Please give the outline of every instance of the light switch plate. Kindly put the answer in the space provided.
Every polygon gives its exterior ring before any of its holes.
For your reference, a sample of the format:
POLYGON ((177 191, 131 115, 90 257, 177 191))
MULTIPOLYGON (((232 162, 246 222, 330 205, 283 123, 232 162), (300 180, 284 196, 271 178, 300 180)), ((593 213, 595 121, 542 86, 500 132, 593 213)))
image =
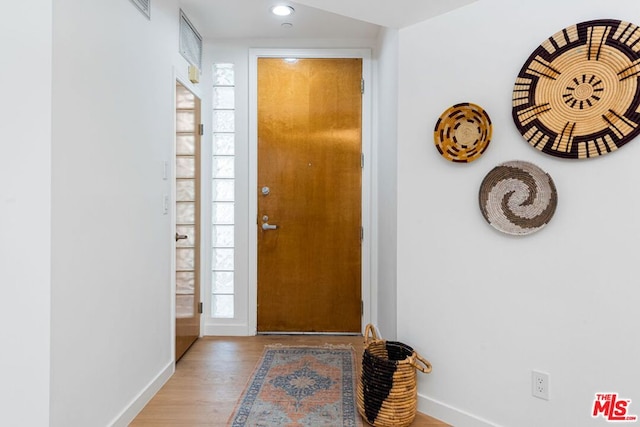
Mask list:
POLYGON ((162 200, 162 213, 163 215, 167 215, 169 210, 169 195, 165 194, 164 193, 162 200))

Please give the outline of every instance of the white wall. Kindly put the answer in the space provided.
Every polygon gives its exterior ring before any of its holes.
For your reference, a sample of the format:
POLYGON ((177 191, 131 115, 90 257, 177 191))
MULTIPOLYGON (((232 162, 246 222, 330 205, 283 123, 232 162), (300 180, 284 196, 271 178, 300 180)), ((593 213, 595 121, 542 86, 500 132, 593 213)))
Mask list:
POLYGON ((398 338, 412 345, 433 363, 433 374, 419 376, 420 409, 457 426, 495 425, 515 427, 604 426, 604 420, 590 418, 595 393, 609 391, 631 400, 630 413, 640 415, 640 344, 637 337, 639 292, 637 273, 637 246, 640 230, 638 193, 640 141, 633 141, 614 154, 583 161, 566 161, 537 152, 519 134, 511 118, 511 96, 514 80, 530 53, 548 37, 571 24, 594 19, 611 18, 640 23, 640 4, 635 0, 574 0, 561 2, 549 0, 482 0, 472 5, 400 31, 398 177, 398 338), (515 238, 496 231, 485 222, 477 204, 480 182, 495 165, 512 159, 534 162, 552 176, 557 187, 559 200, 556 214, 546 228, 530 236, 515 238), (433 145, 433 129, 438 116, 451 105, 467 100, 483 106, 493 120, 494 137, 483 157, 468 165, 452 164, 440 156, 433 145), (551 401, 531 397, 531 369, 550 373, 551 401))
POLYGON ((58 0, 53 7, 53 23, 52 264, 51 426, 125 425, 152 391, 173 371, 171 256, 171 216, 162 214, 162 195, 170 193, 171 181, 162 179, 162 161, 173 163, 175 65, 179 74, 186 72, 186 66, 178 53, 178 3, 174 0, 157 0, 152 3, 151 22, 128 1, 90 2, 75 0, 58 0))
POLYGON ((49 348, 51 225, 50 190, 51 156, 51 52, 52 0, 37 0, 33 2, 14 2, 3 4, 3 23, 0 27, 0 44, 3 60, 0 75, 3 85, 2 98, 0 102, 0 130, 2 135, 0 163, 0 268, 2 291, 0 302, 0 340, 4 349, 0 353, 0 366, 4 367, 0 384, 0 425, 46 426, 49 419, 49 348))
POLYGON ((375 91, 376 99, 373 104, 377 107, 375 114, 375 148, 377 163, 377 177, 374 181, 374 193, 377 193, 377 208, 378 242, 374 249, 377 262, 377 274, 375 279, 378 291, 374 298, 378 308, 378 320, 377 325, 383 338, 392 340, 396 338, 397 328, 397 258, 397 141, 398 65, 398 30, 384 29, 380 34, 379 45, 376 50, 377 78, 378 84, 375 91))

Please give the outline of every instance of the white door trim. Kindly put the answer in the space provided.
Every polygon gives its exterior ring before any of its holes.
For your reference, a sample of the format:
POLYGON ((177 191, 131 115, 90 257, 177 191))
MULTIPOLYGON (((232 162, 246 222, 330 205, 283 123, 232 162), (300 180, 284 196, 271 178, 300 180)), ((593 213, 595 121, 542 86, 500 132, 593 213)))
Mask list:
POLYGON ((255 335, 257 331, 257 229, 256 225, 257 211, 257 109, 257 61, 259 57, 335 58, 363 58, 363 78, 366 83, 362 101, 362 151, 365 158, 362 179, 362 224, 364 231, 364 238, 362 244, 362 294, 363 306, 362 327, 377 317, 372 307, 372 269, 375 263, 372 263, 372 248, 376 238, 376 231, 372 225, 373 202, 372 191, 372 167, 374 163, 372 137, 372 69, 370 49, 250 49, 249 55, 249 217, 248 229, 249 233, 249 247, 248 335, 255 335))

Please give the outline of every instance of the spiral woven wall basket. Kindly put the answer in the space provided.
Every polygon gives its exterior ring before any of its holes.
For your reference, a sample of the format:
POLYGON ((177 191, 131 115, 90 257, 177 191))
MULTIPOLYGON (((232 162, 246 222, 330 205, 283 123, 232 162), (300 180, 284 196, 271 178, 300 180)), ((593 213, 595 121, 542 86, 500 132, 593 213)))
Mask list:
POLYGON ((409 426, 415 418, 417 409, 417 380, 416 370, 426 373, 431 372, 432 367, 429 362, 404 343, 379 339, 372 324, 368 324, 365 331, 365 349, 363 353, 361 377, 357 389, 357 403, 358 411, 369 424, 378 427, 400 427, 409 426))
POLYGON ((512 116, 518 130, 533 147, 549 155, 569 159, 580 159, 596 157, 615 151, 640 134, 640 28, 634 24, 617 20, 594 20, 576 24, 557 32, 542 43, 530 56, 520 70, 513 89, 512 116))
POLYGON ((526 235, 537 231, 544 227, 551 219, 555 212, 557 204, 557 194, 555 185, 551 177, 536 165, 522 161, 510 161, 497 166, 486 175, 480 187, 479 196, 480 209, 484 217, 489 224, 498 230, 511 235, 526 235))
POLYGON ((444 158, 453 162, 467 163, 478 159, 488 147, 492 136, 492 125, 488 114, 478 105, 471 103, 461 103, 453 106, 444 111, 437 121, 434 131, 434 142, 437 149, 444 158))

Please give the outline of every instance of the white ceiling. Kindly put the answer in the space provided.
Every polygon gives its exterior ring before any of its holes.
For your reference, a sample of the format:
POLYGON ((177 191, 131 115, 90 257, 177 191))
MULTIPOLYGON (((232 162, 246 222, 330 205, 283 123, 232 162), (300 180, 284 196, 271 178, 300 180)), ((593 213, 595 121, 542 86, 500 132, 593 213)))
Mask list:
POLYGON ((202 36, 206 38, 370 38, 376 37, 380 27, 401 28, 424 20, 476 1, 472 0, 291 0, 181 0, 182 9, 202 36), (292 16, 285 18, 273 16, 270 12, 270 7, 276 4, 288 4, 294 8, 295 12, 292 16), (286 22, 293 25, 289 28, 284 28, 281 24, 286 22))
POLYGON ((346 16, 391 28, 402 28, 425 20, 477 1, 478 0, 295 0, 295 3, 304 4, 346 16))

